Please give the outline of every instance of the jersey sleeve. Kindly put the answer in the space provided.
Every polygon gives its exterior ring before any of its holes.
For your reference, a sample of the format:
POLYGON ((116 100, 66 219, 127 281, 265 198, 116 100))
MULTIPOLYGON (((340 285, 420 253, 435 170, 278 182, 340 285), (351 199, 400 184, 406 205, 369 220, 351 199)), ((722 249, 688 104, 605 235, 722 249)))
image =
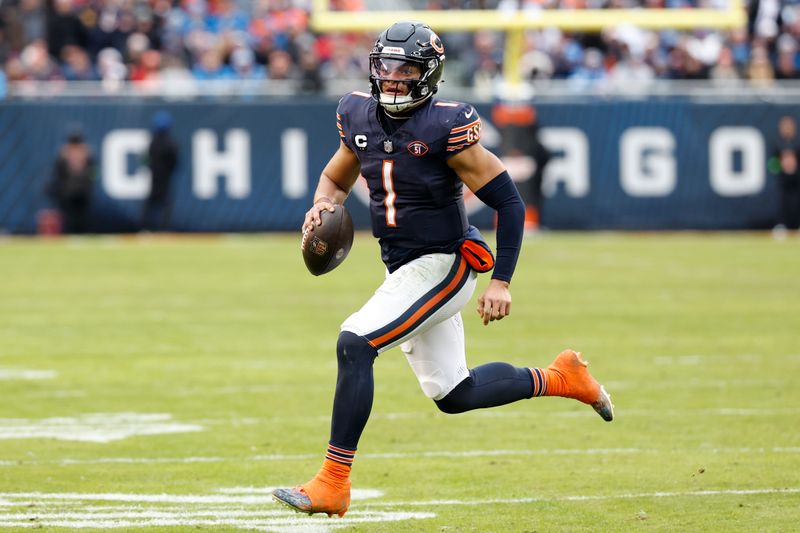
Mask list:
POLYGON ((449 111, 456 114, 449 122, 449 132, 447 133, 446 156, 448 159, 469 147, 479 142, 481 134, 481 120, 477 112, 474 107, 468 104, 461 104, 449 111))
POLYGON ((337 128, 340 139, 350 150, 356 153, 355 139, 353 134, 354 130, 358 131, 359 124, 363 124, 369 107, 366 103, 370 102, 372 98, 369 93, 358 91, 354 91, 345 95, 341 98, 337 107, 337 128))
POLYGON ((347 100, 349 95, 346 95, 341 98, 337 107, 336 116, 336 124, 340 140, 349 148, 353 151, 354 147, 351 144, 346 133, 346 129, 348 124, 348 104, 347 100))

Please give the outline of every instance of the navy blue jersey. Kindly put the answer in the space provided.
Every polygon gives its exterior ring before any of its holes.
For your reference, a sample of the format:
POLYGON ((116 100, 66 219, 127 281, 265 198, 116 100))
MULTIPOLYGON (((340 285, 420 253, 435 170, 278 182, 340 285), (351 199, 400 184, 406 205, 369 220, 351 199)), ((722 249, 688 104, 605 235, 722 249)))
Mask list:
POLYGON ((475 109, 467 104, 430 99, 392 133, 386 133, 378 120, 378 103, 368 93, 354 92, 341 98, 337 111, 337 125, 341 139, 360 161, 361 172, 369 188, 372 229, 381 246, 382 259, 390 271, 426 253, 451 253, 456 251, 469 227, 463 200, 463 183, 447 163, 447 159, 479 141, 481 121, 475 109))

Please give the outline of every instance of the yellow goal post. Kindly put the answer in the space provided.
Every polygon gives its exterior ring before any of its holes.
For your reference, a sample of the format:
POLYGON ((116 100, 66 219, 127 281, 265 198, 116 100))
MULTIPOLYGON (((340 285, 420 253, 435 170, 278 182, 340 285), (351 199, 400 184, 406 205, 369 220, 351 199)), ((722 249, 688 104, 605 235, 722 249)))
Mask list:
POLYGON ((622 25, 629 25, 652 30, 692 30, 700 28, 721 30, 742 27, 747 23, 747 16, 742 5, 742 0, 728 0, 726 9, 697 8, 653 9, 610 9, 514 11, 480 10, 431 11, 425 10, 335 11, 330 9, 328 0, 314 0, 311 15, 311 27, 318 32, 365 31, 380 31, 400 20, 423 20, 437 32, 493 30, 506 32, 507 36, 504 54, 504 75, 506 82, 513 85, 520 81, 518 63, 522 52, 524 31, 554 27, 571 32, 599 32, 606 28, 622 25))

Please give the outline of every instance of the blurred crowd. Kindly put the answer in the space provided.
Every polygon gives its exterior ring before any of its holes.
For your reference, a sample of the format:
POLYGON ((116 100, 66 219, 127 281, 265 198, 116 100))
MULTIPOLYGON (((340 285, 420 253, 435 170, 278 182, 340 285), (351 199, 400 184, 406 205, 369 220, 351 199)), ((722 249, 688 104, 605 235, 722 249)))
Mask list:
MULTIPOLYGON (((265 87, 289 84, 292 92, 321 93, 340 80, 365 79, 367 57, 376 33, 314 33, 309 26, 310 0, 0 0, 0 96, 11 81, 99 81, 110 91, 127 81, 156 90, 175 83, 211 80, 231 80, 265 87)), ((521 66, 524 79, 565 79, 576 88, 659 79, 718 80, 748 80, 756 84, 770 84, 773 80, 800 79, 800 1, 752 0, 748 4, 748 27, 730 31, 651 31, 624 25, 595 34, 567 33, 557 29, 527 32, 521 66)), ((332 0, 332 9, 346 10, 381 8, 443 9, 470 8, 504 10, 720 7, 721 0, 455 0, 394 1, 332 0)), ((447 83, 481 88, 490 86, 502 72, 503 32, 442 33, 448 54, 447 83)))

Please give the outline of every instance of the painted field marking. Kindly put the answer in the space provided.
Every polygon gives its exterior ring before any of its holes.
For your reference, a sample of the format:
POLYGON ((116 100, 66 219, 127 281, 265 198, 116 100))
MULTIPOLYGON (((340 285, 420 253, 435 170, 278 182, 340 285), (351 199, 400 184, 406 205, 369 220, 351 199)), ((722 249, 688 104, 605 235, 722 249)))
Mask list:
MULTIPOLYGON (((699 416, 705 417, 714 416, 780 416, 800 414, 800 407, 772 408, 741 408, 732 407, 726 408, 676 409, 657 409, 659 418, 670 416, 678 417, 699 416)), ((595 418, 596 414, 592 410, 581 409, 573 411, 557 411, 544 413, 532 411, 506 412, 496 412, 490 411, 474 413, 472 416, 488 418, 540 418, 548 416, 569 417, 586 417, 595 418)), ((616 417, 631 417, 636 416, 653 417, 654 409, 623 409, 615 410, 616 417)))
MULTIPOLYGON (((695 449, 615 448, 488 450, 408 452, 365 453, 359 454, 359 460, 404 459, 413 459, 443 457, 468 458, 507 456, 597 455, 666 454, 704 453, 717 454, 800 454, 800 447, 704 447, 695 449)), ((318 458, 320 454, 272 454, 246 457, 201 457, 147 458, 113 457, 89 459, 66 459, 46 461, 12 460, 0 460, 0 467, 14 467, 51 464, 64 466, 75 465, 118 464, 178 464, 240 462, 304 461, 318 458)))
MULTIPOLYGON (((218 492, 225 494, 271 494, 276 487, 231 487, 219 489, 218 492)), ((379 498, 385 495, 383 491, 375 489, 363 489, 353 488, 351 491, 351 500, 354 501, 379 498)))
MULTIPOLYGON (((229 495, 201 495, 97 493, 4 493, 2 502, 9 504, 0 509, 0 528, 62 527, 76 529, 94 528, 99 529, 124 529, 161 526, 208 527, 218 526, 285 533, 314 532, 323 533, 361 523, 382 523, 435 518, 436 513, 400 510, 362 509, 349 511, 346 520, 330 520, 323 515, 310 516, 300 515, 279 506, 271 498, 272 487, 232 487, 218 490, 229 495), (135 506, 117 506, 116 502, 140 504, 135 506), (96 502, 113 502, 103 507, 96 502)), ((353 490, 351 497, 355 501, 382 497, 384 492, 374 489, 353 490)))
MULTIPOLYGON (((676 365, 693 366, 704 364, 717 364, 721 362, 728 364, 733 362, 754 363, 758 363, 768 358, 772 359, 773 355, 756 353, 726 354, 720 353, 718 354, 679 354, 654 356, 652 360, 654 365, 661 365, 672 366, 676 365)), ((800 361, 800 354, 782 354, 780 358, 784 361, 800 361)))
POLYGON ((14 368, 0 368, 0 381, 21 380, 45 380, 57 378, 57 373, 53 370, 16 369, 14 368))
POLYGON ((760 388, 778 388, 791 386, 797 381, 791 378, 771 379, 710 379, 688 378, 683 380, 659 380, 655 382, 633 381, 605 381, 604 383, 608 390, 614 391, 627 390, 639 391, 644 390, 665 390, 706 388, 721 389, 760 388))
POLYGON ((203 427, 199 425, 176 422, 172 420, 172 415, 160 413, 151 414, 131 413, 95 413, 71 417, 62 417, 42 419, 0 419, 0 440, 49 438, 61 440, 102 443, 106 443, 135 436, 178 433, 202 431, 203 427))
MULTIPOLYGON (((789 414, 800 414, 800 407, 769 408, 731 407, 729 408, 667 409, 658 408, 658 417, 678 417, 701 416, 705 418, 712 416, 783 416, 789 414)), ((575 408, 568 410, 538 410, 534 409, 516 410, 476 410, 461 416, 485 418, 510 419, 540 419, 552 417, 581 418, 596 418, 597 414, 586 406, 575 404, 575 408)), ((330 416, 293 416, 291 417, 251 417, 240 419, 201 419, 196 422, 209 426, 264 425, 290 422, 319 423, 330 424, 330 416)), ((372 413, 369 421, 378 420, 394 421, 399 420, 434 420, 451 416, 435 411, 405 412, 372 413)), ((619 406, 616 413, 618 417, 652 417, 655 409, 629 409, 619 406)), ((613 387, 609 389, 613 395, 613 387)))
MULTIPOLYGON (((218 490, 223 493, 231 491, 230 495, 193 495, 159 494, 115 493, 46 493, 40 492, 0 493, 0 497, 6 498, 10 501, 35 501, 44 500, 64 502, 79 501, 96 501, 152 503, 187 504, 195 504, 199 505, 218 504, 261 505, 267 503, 274 503, 271 494, 275 487, 250 488, 239 487, 218 490)), ((374 499, 383 496, 383 492, 376 489, 353 489, 351 493, 351 500, 356 501, 366 499, 374 499)))
POLYGON ((350 527, 355 524, 392 522, 416 519, 428 519, 436 517, 435 513, 421 512, 382 512, 376 511, 359 515, 355 513, 348 513, 348 519, 338 524, 327 524, 322 522, 325 518, 301 517, 265 518, 228 517, 224 511, 215 518, 202 518, 175 514, 168 518, 118 519, 97 519, 89 515, 67 519, 51 518, 37 519, 34 515, 15 519, 10 516, 0 514, 0 527, 27 528, 58 527, 76 529, 126 529, 148 527, 204 527, 225 526, 248 530, 256 530, 283 533, 326 533, 332 530, 350 527))
MULTIPOLYGON (((218 489, 220 493, 239 494, 224 500, 217 500, 208 495, 134 494, 108 493, 2 493, 0 502, 7 504, 0 511, 0 528, 35 528, 48 527, 114 529, 181 526, 186 527, 202 527, 225 526, 240 529, 252 529, 282 533, 314 532, 323 533, 361 523, 383 523, 406 520, 435 518, 437 514, 430 512, 391 511, 393 508, 453 506, 485 506, 628 499, 793 494, 800 494, 800 487, 755 489, 740 489, 629 493, 598 495, 570 495, 562 496, 472 500, 450 499, 377 502, 364 502, 349 512, 345 520, 330 520, 323 516, 308 517, 275 508, 242 508, 248 505, 262 506, 263 494, 272 489, 264 487, 234 487, 218 489), (99 506, 85 503, 98 501, 148 502, 156 505, 132 507, 99 506), (160 505, 180 503, 181 507, 169 508, 160 505)), ((380 491, 366 488, 357 498, 376 499, 384 494, 380 491)))
POLYGON ((673 365, 694 366, 704 364, 715 364, 724 361, 729 364, 732 362, 741 362, 750 363, 759 362, 765 358, 762 354, 735 354, 731 355, 723 354, 684 354, 682 355, 663 355, 653 357, 653 364, 658 365, 675 366, 673 365))
MULTIPOLYGON (((786 494, 800 494, 800 486, 791 488, 759 489, 742 489, 712 490, 677 492, 659 492, 627 493, 612 495, 574 495, 550 497, 513 498, 505 499, 453 500, 408 501, 392 502, 383 502, 378 505, 385 507, 401 507, 451 505, 474 506, 505 504, 518 504, 582 501, 630 499, 664 498, 679 497, 700 497, 738 495, 763 495, 786 494)), ((365 503, 363 508, 379 504, 365 503)))

